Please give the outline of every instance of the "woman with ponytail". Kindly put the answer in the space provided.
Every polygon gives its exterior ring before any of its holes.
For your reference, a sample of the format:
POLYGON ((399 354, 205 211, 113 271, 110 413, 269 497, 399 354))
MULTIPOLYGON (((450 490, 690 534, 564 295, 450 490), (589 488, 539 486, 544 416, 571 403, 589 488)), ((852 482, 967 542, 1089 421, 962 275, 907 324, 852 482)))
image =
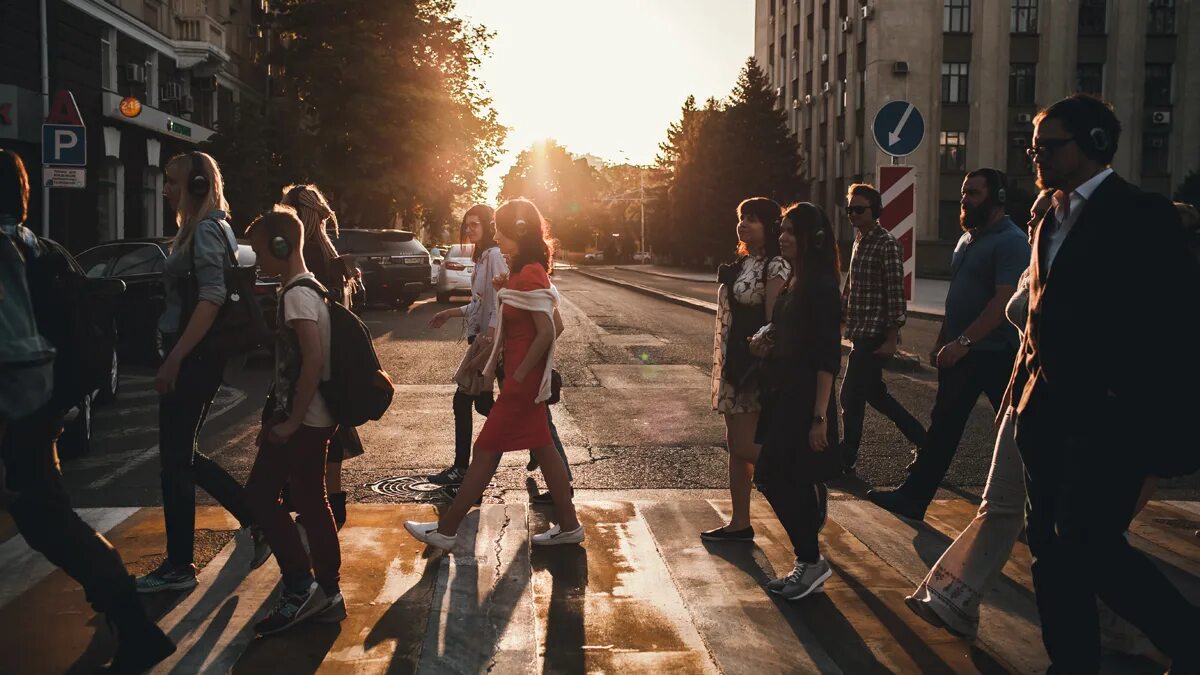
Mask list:
MULTIPOLYGON (((302 256, 306 266, 329 291, 331 300, 349 308, 356 280, 349 265, 338 253, 329 235, 330 230, 335 238, 339 233, 337 218, 321 190, 314 184, 296 184, 285 187, 281 204, 294 208, 304 227, 302 256)), ((339 427, 330 440, 327 457, 326 484, 329 502, 336 526, 339 530, 345 525, 347 495, 342 486, 341 471, 343 460, 364 454, 361 439, 354 427, 339 427)))
POLYGON ((475 444, 474 456, 455 499, 438 522, 406 522, 405 527, 419 541, 448 551, 455 546, 458 527, 485 490, 499 466, 502 453, 531 449, 539 464, 554 504, 558 524, 532 538, 535 545, 575 544, 584 541, 584 531, 576 516, 566 464, 554 448, 547 417, 546 402, 552 395, 552 375, 557 327, 562 324, 558 312, 558 293, 549 280, 550 248, 545 239, 545 223, 535 204, 522 198, 508 201, 495 212, 497 239, 502 252, 510 258, 511 277, 501 277, 505 286, 498 294, 500 308, 496 326, 496 339, 483 374, 491 378, 502 354, 506 373, 500 393, 475 444))

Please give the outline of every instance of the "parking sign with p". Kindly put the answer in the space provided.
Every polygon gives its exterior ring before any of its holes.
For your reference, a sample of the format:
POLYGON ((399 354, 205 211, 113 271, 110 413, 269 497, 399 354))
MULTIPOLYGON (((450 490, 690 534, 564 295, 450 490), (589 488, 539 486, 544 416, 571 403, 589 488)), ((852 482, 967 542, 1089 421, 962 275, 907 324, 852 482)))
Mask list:
POLYGON ((86 149, 86 136, 85 127, 77 125, 44 124, 42 136, 43 164, 54 166, 85 166, 87 154, 86 149))

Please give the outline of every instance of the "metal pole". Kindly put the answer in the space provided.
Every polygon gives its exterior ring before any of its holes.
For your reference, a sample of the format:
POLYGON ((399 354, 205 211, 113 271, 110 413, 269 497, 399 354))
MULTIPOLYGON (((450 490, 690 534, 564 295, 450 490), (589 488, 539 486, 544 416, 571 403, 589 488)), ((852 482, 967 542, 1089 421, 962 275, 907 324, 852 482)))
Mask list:
POLYGON ((645 228, 645 206, 644 183, 644 170, 640 170, 639 175, 639 200, 641 215, 641 243, 640 248, 643 255, 642 263, 646 262, 644 255, 646 251, 645 228))
MULTIPOLYGON (((49 92, 48 50, 47 11, 47 0, 40 0, 39 4, 40 22, 40 48, 41 70, 41 82, 43 109, 43 120, 48 116, 50 107, 49 92)), ((45 186, 43 179, 41 193, 42 197, 42 222, 41 233, 43 237, 49 237, 50 220, 49 215, 50 202, 49 197, 49 188, 45 186)), ((42 179, 39 171, 38 180, 42 179)))

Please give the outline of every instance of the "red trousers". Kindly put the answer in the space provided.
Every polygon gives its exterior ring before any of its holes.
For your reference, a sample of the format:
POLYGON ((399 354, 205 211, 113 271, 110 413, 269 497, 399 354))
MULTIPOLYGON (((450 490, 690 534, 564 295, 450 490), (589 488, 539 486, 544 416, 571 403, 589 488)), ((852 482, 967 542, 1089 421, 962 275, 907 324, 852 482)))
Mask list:
POLYGON ((302 425, 284 444, 272 444, 266 431, 245 489, 258 522, 265 533, 281 570, 285 585, 294 589, 312 576, 329 594, 339 589, 340 549, 335 523, 328 503, 325 485, 325 467, 329 441, 336 427, 318 428, 302 425), (304 521, 311 557, 302 544, 297 527, 281 504, 280 497, 284 485, 290 483, 290 500, 304 521))

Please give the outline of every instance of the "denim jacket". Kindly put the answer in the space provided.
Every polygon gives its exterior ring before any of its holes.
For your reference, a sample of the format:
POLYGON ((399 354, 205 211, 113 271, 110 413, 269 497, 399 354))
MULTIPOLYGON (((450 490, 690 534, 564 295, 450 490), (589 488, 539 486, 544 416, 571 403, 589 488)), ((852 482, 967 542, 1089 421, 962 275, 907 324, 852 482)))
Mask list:
POLYGON ((227 240, 236 252, 237 243, 224 211, 214 210, 197 224, 191 240, 185 247, 173 249, 164 266, 163 280, 165 292, 165 307, 158 324, 159 332, 165 335, 176 335, 181 333, 190 317, 183 317, 183 293, 192 269, 192 258, 194 249, 195 272, 199 291, 198 299, 220 306, 224 303, 226 295, 224 272, 231 264, 228 248, 222 237, 227 240))

